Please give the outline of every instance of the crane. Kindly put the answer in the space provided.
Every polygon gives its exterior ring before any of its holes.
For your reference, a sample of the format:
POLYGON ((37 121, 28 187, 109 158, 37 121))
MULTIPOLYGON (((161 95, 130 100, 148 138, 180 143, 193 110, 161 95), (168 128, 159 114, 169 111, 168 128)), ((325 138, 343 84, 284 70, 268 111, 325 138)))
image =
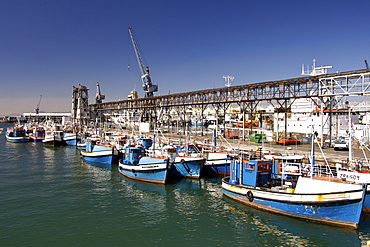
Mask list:
POLYGON ((369 69, 369 66, 367 60, 364 60, 366 68, 367 69, 369 69))
POLYGON ((134 49, 138 63, 140 69, 142 82, 142 86, 145 93, 145 97, 152 97, 154 92, 158 92, 158 85, 153 85, 151 81, 150 72, 150 70, 148 66, 145 67, 141 58, 139 50, 132 31, 132 26, 128 27, 128 28, 131 39, 134 49))
POLYGON ((99 104, 103 102, 101 101, 105 99, 105 95, 103 94, 101 94, 99 82, 96 83, 97 87, 97 90, 95 100, 95 104, 99 104))
POLYGON ((39 113, 39 107, 41 102, 42 96, 41 94, 39 100, 39 101, 35 110, 37 116, 39 113))

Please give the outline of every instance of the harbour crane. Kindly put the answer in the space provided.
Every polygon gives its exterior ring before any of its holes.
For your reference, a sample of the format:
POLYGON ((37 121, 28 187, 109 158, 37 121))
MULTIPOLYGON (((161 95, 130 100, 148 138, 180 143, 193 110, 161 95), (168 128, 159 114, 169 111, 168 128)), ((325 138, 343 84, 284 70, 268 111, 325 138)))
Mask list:
POLYGON ((39 100, 39 101, 35 110, 36 115, 40 114, 39 113, 39 107, 41 102, 42 96, 41 94, 39 100))
POLYGON ((153 85, 151 81, 150 72, 150 70, 148 66, 145 67, 141 58, 139 50, 132 31, 132 26, 128 27, 128 28, 131 39, 134 49, 138 63, 140 69, 142 82, 142 86, 145 93, 145 97, 152 97, 154 92, 158 92, 158 85, 153 85))
POLYGON ((99 104, 103 102, 102 101, 105 99, 105 95, 103 94, 101 94, 99 82, 96 83, 97 88, 95 100, 95 104, 99 104))

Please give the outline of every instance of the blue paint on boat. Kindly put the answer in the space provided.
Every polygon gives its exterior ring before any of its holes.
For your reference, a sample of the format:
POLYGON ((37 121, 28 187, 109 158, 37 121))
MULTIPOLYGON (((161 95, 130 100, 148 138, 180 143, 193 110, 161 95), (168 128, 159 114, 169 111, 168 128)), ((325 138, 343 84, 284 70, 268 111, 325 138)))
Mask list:
POLYGON ((138 180, 148 182, 164 184, 166 182, 169 162, 169 158, 163 157, 153 157, 145 156, 145 148, 140 146, 135 147, 127 147, 125 150, 125 158, 120 160, 119 163, 118 169, 120 173, 127 177, 138 180))
POLYGON ((6 132, 6 140, 9 142, 20 143, 24 142, 28 142, 30 141, 30 137, 26 135, 26 131, 21 127, 16 127, 14 128, 8 128, 6 132))
POLYGON ((92 141, 87 141, 86 144, 86 148, 85 150, 81 150, 81 155, 84 160, 88 162, 100 163, 109 164, 113 164, 117 162, 118 158, 118 151, 112 146, 95 145, 97 144, 96 143, 92 141))
POLYGON ((204 165, 206 160, 205 158, 198 157, 192 158, 194 157, 176 157, 174 161, 172 162, 171 163, 170 170, 170 174, 174 176, 178 176, 190 178, 199 178, 200 176, 201 171, 204 165))
POLYGON ((64 141, 67 144, 65 145, 72 146, 77 146, 77 142, 78 144, 81 140, 81 139, 78 134, 74 133, 67 133, 65 132, 63 137, 64 141))
POLYGON ((226 196, 250 206, 271 212, 321 223, 351 228, 357 228, 360 221, 365 196, 366 186, 351 184, 330 182, 299 176, 296 184, 283 182, 277 186, 274 185, 273 176, 273 171, 277 171, 278 162, 274 162, 271 160, 257 160, 243 161, 240 160, 236 161, 232 161, 230 177, 223 178, 222 183, 223 192, 226 196))
POLYGON ((140 138, 140 144, 143 145, 144 148, 146 149, 150 148, 153 144, 153 140, 150 138, 140 138))

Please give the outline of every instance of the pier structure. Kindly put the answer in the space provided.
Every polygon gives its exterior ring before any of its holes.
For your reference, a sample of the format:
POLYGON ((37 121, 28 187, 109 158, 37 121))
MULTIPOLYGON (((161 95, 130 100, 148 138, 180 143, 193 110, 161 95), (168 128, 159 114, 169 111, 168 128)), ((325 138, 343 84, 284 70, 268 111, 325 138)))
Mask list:
POLYGON ((90 113, 88 99, 88 90, 90 89, 82 85, 78 84, 78 87, 73 86, 72 95, 71 121, 72 120, 75 124, 83 125, 87 125, 90 119, 90 113))
MULTIPOLYGON (((273 107, 273 112, 284 116, 285 126, 284 136, 287 136, 287 124, 288 114, 291 114, 291 106, 298 99, 306 98, 312 100, 313 105, 318 109, 316 114, 326 115, 330 115, 321 125, 322 129, 325 124, 331 126, 332 115, 337 113, 338 107, 345 102, 351 100, 358 100, 359 96, 367 98, 370 93, 370 69, 340 72, 265 82, 233 86, 156 96, 109 102, 89 105, 90 111, 98 114, 124 116, 124 121, 142 121, 136 116, 140 116, 142 112, 151 112, 152 116, 150 118, 150 122, 163 122, 175 116, 182 121, 189 120, 189 114, 195 115, 202 124, 206 120, 205 112, 208 108, 212 108, 216 114, 216 124, 219 124, 218 118, 224 120, 230 109, 237 107, 242 121, 253 118, 261 120, 264 114, 260 109, 260 104, 266 104, 273 107)), ((350 109, 342 109, 342 113, 345 112, 349 113, 350 109)), ((225 130, 225 121, 221 121, 221 124, 225 130)), ((243 126, 243 137, 244 135, 244 123, 243 126)), ((330 137, 332 132, 330 129, 330 137)))

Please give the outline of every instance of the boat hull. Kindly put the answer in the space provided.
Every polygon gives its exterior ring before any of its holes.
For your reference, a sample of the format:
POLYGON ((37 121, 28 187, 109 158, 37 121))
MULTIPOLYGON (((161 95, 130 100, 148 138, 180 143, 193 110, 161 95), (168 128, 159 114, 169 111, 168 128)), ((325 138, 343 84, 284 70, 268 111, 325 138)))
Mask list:
POLYGON ((288 216, 321 223, 345 227, 354 229, 358 228, 359 223, 362 210, 364 193, 363 189, 330 193, 310 194, 279 192, 273 192, 260 189, 255 187, 235 185, 230 183, 227 177, 222 180, 222 187, 224 195, 230 198, 252 207, 271 212, 288 216))
POLYGON ((64 133, 64 137, 63 138, 66 145, 71 146, 77 146, 77 142, 78 144, 81 140, 78 136, 78 135, 74 133, 64 133))
POLYGON ((230 173, 230 169, 231 161, 235 159, 237 156, 237 154, 232 154, 225 152, 210 152, 212 153, 208 153, 208 157, 202 170, 202 174, 207 175, 214 175, 218 176, 223 175, 229 175, 230 173))
POLYGON ((196 179, 200 177, 200 173, 204 165, 206 160, 205 158, 193 157, 176 157, 174 161, 174 162, 171 163, 170 170, 169 170, 171 175, 175 176, 179 176, 189 178, 196 178, 196 179))
MULTIPOLYGON (((366 172, 353 171, 349 171, 339 170, 341 171, 337 171, 337 177, 343 180, 358 184, 369 184, 370 182, 370 173, 366 172)), ((366 213, 370 213, 370 187, 368 186, 367 186, 364 204, 363 207, 363 211, 366 213)))
POLYGON ((108 150, 98 151, 88 152, 81 150, 81 155, 83 159, 87 162, 99 163, 110 164, 114 164, 117 160, 117 155, 114 155, 114 150, 112 149, 113 150, 108 150))
POLYGON ((219 176, 224 175, 229 175, 230 173, 230 163, 226 162, 218 163, 212 163, 212 161, 210 162, 207 161, 202 170, 202 174, 207 175, 215 175, 219 176))
POLYGON ((53 146, 61 146, 65 145, 63 138, 59 136, 46 136, 42 142, 44 145, 53 146))
POLYGON ((30 136, 30 140, 33 142, 42 142, 45 138, 44 137, 40 137, 30 136))
POLYGON ((166 182, 168 170, 168 164, 169 164, 167 159, 155 159, 148 157, 143 157, 137 165, 128 164, 124 164, 122 160, 119 162, 118 171, 123 175, 132 179, 148 182, 160 184, 165 184, 166 182))
POLYGON ((9 142, 17 143, 28 142, 30 141, 30 137, 26 136, 18 137, 14 137, 6 136, 6 140, 9 142))

